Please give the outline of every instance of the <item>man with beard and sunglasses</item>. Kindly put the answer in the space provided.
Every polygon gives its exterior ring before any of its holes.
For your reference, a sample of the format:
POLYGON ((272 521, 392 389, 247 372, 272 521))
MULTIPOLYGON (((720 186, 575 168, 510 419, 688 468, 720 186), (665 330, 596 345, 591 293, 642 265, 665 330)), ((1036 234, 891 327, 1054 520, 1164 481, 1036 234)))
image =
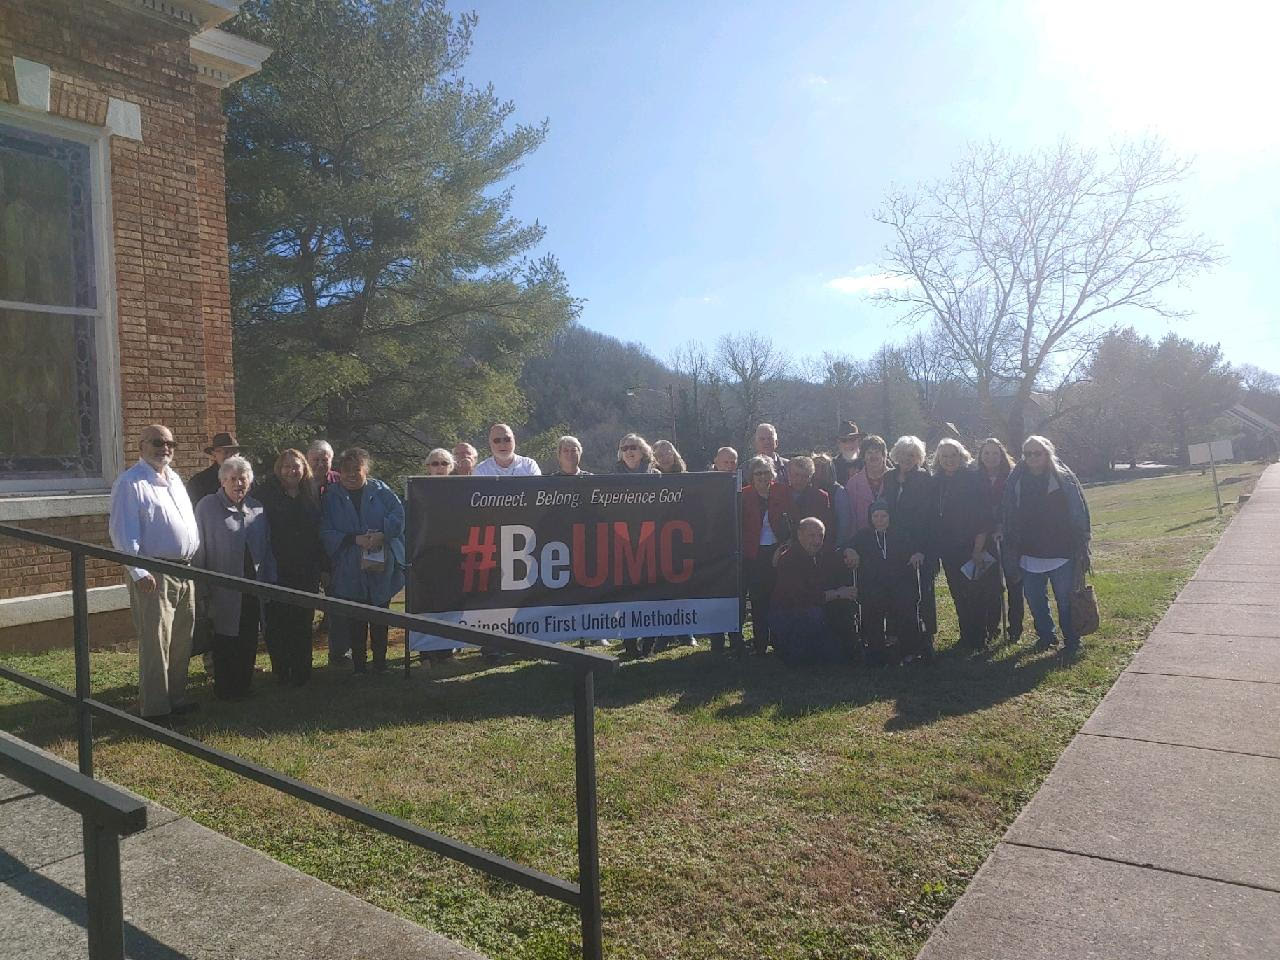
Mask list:
MULTIPOLYGON (((122 553, 188 565, 200 544, 192 503, 172 463, 175 449, 174 436, 167 426, 155 424, 145 427, 139 440, 140 460, 118 478, 112 488, 109 526, 112 543, 122 553)), ((130 602, 139 653, 139 685, 140 713, 144 718, 154 720, 188 712, 196 706, 184 699, 195 617, 195 584, 189 579, 127 567, 130 602)))

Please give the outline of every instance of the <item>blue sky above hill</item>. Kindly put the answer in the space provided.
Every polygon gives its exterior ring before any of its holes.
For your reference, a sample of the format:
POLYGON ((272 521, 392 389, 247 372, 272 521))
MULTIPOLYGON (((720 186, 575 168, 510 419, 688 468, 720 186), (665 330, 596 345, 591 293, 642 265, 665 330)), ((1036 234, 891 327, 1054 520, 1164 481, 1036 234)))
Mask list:
POLYGON ((551 120, 549 140, 514 177, 516 215, 548 226, 545 248, 559 256, 575 294, 586 299, 583 324, 624 339, 642 342, 662 358, 691 337, 709 342, 729 331, 757 329, 798 355, 837 349, 862 356, 909 333, 893 311, 872 305, 866 296, 888 235, 870 216, 889 187, 944 175, 967 141, 993 139, 1019 150, 1051 145, 1063 136, 1101 148, 1114 138, 1155 132, 1196 163, 1183 193, 1191 226, 1214 238, 1227 260, 1218 270, 1169 295, 1169 303, 1193 316, 1172 322, 1138 313, 1114 317, 1156 337, 1167 331, 1221 344, 1229 360, 1280 370, 1280 320, 1270 283, 1280 245, 1280 125, 1275 124, 1271 65, 1280 14, 1262 2, 1181 3, 1140 0, 954 3, 562 2, 484 0, 454 7, 480 14, 467 78, 515 101, 519 121, 551 120))

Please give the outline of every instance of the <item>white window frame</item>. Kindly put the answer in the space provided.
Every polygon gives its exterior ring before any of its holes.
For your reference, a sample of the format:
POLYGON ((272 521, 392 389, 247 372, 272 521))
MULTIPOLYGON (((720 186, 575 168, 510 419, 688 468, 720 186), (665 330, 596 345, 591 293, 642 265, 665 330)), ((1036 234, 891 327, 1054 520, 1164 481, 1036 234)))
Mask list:
POLYGON ((123 468, 123 429, 113 226, 110 184, 110 130, 0 103, 0 124, 85 144, 89 149, 92 229, 95 277, 98 305, 96 309, 44 306, 35 309, 29 304, 0 300, 0 307, 34 312, 96 316, 98 325, 95 331, 98 391, 100 448, 102 465, 102 476, 61 479, 7 480, 0 477, 0 495, 64 494, 109 491, 113 481, 123 468))

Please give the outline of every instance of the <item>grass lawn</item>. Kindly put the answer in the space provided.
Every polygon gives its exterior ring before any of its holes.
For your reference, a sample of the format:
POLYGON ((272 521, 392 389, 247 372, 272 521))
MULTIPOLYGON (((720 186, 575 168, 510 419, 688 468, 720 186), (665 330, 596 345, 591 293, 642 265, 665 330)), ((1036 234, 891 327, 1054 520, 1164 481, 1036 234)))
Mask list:
MULTIPOLYGON (((686 648, 630 664, 598 683, 598 754, 606 951, 609 958, 912 958, 1222 530, 1208 479, 1195 472, 1092 486, 1088 492, 1094 523, 1095 580, 1104 627, 1074 664, 1021 645, 973 659, 953 651, 956 621, 939 579, 940 655, 932 665, 866 675, 850 668, 806 671, 784 669, 772 656, 737 661, 686 648)), ((309 688, 280 690, 260 675, 249 704, 218 704, 197 660, 191 681, 204 709, 184 728, 191 735, 329 789, 566 878, 576 878, 571 699, 568 673, 545 664, 487 665, 476 655, 427 671, 361 678, 318 670, 309 688)), ((336 818, 161 746, 120 735, 100 723, 96 760, 98 773, 336 886, 499 959, 572 958, 578 951, 577 917, 571 910, 336 818)), ((73 758, 75 738, 67 710, 0 681, 0 727, 73 758)), ((133 707, 136 655, 101 651, 93 657, 94 686, 99 698, 133 707)), ((69 652, 4 659, 15 668, 73 686, 73 661, 69 652)), ((1225 467, 1224 499, 1250 490, 1261 466, 1225 467)))

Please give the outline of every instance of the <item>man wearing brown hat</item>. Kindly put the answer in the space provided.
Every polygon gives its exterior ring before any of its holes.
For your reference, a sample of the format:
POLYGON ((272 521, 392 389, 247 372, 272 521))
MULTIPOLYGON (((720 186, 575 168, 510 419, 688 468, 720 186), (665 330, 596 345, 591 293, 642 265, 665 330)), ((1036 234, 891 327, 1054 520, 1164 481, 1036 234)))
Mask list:
POLYGON ((203 497, 217 492, 220 488, 218 474, 221 464, 229 457, 239 453, 240 448, 233 434, 225 432, 215 434, 209 446, 203 451, 212 458, 213 464, 189 478, 186 485, 193 508, 203 497))
POLYGON ((845 421, 838 435, 838 443, 839 453, 833 462, 837 482, 843 486, 847 486, 849 475, 858 471, 861 467, 861 459, 859 449, 859 445, 863 435, 854 421, 845 421))

